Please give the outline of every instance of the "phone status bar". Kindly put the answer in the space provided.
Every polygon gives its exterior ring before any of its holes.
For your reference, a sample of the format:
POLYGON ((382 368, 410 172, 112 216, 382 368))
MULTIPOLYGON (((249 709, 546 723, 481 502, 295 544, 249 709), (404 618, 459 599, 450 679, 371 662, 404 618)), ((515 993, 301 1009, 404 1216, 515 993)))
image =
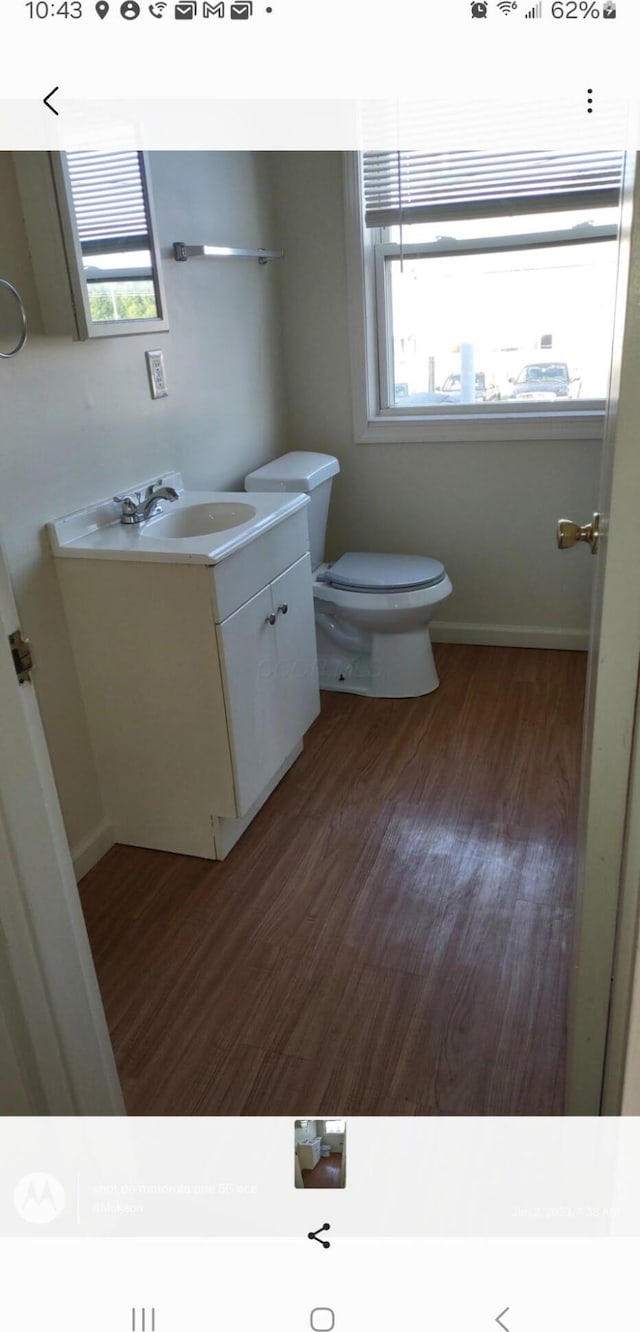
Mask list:
POLYGON ((538 0, 534 0, 533 4, 516 0, 470 0, 470 18, 477 20, 516 18, 523 18, 528 21, 545 19, 574 21, 587 20, 614 20, 618 17, 617 0, 603 0, 602 4, 595 0, 538 0))
POLYGON ((131 23, 139 19, 168 20, 187 22, 199 19, 210 20, 226 20, 246 22, 262 13, 270 15, 275 11, 272 5, 258 5, 252 0, 164 0, 154 0, 150 3, 141 3, 137 0, 124 0, 120 3, 112 3, 108 0, 99 0, 94 4, 87 4, 82 0, 29 0, 24 6, 28 19, 38 21, 52 19, 75 21, 95 15, 101 21, 116 19, 131 23))

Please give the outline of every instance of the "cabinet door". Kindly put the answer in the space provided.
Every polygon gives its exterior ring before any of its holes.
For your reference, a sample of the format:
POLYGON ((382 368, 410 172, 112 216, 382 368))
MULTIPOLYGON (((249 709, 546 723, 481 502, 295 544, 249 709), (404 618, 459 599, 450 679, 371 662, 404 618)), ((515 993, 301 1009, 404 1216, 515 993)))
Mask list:
POLYGON ((320 712, 310 558, 308 553, 216 628, 222 666, 238 815, 246 814, 320 712))
POLYGON ((278 710, 274 705, 274 697, 277 693, 277 666, 275 625, 271 624, 272 608, 271 590, 268 586, 216 627, 223 673, 229 735, 233 762, 238 816, 246 813, 282 763, 288 751, 279 730, 278 710))
POLYGON ((313 1157, 313 1151, 311 1145, 307 1144, 300 1144, 297 1149, 298 1159, 301 1169, 311 1169, 315 1164, 313 1157))
POLYGON ((273 610, 276 615, 277 672, 279 687, 276 704, 286 755, 296 746, 320 711, 317 658, 310 556, 306 554, 271 584, 273 610))

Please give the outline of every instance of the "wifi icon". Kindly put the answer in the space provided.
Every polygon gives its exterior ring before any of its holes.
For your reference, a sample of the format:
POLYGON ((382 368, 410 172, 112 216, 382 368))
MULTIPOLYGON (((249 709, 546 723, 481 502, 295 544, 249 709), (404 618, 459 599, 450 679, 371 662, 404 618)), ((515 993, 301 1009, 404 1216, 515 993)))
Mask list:
POLYGON ((507 15, 513 10, 517 10, 517 5, 516 0, 498 0, 497 7, 503 14, 507 15))
POLYGON ((149 11, 152 16, 156 18, 161 18, 168 6, 165 0, 157 0, 157 3, 151 3, 149 6, 149 11))

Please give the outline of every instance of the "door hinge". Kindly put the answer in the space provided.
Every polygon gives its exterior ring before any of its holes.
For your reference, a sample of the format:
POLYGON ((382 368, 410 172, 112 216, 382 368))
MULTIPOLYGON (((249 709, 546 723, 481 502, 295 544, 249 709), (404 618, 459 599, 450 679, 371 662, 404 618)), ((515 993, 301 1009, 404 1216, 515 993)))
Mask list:
POLYGON ((21 630, 19 629, 9 635, 9 642, 16 674, 20 684, 31 681, 31 672, 33 668, 33 659, 30 642, 22 634, 21 630))

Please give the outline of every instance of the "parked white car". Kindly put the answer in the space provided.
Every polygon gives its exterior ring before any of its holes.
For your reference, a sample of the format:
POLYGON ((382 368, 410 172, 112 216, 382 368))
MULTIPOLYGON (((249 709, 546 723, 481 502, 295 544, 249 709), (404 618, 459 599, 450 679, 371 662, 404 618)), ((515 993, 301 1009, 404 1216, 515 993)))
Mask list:
POLYGON ((515 379, 510 379, 510 389, 509 396, 519 399, 547 400, 561 398, 575 398, 580 395, 581 379, 577 374, 571 373, 566 362, 551 361, 539 361, 526 364, 515 379))

